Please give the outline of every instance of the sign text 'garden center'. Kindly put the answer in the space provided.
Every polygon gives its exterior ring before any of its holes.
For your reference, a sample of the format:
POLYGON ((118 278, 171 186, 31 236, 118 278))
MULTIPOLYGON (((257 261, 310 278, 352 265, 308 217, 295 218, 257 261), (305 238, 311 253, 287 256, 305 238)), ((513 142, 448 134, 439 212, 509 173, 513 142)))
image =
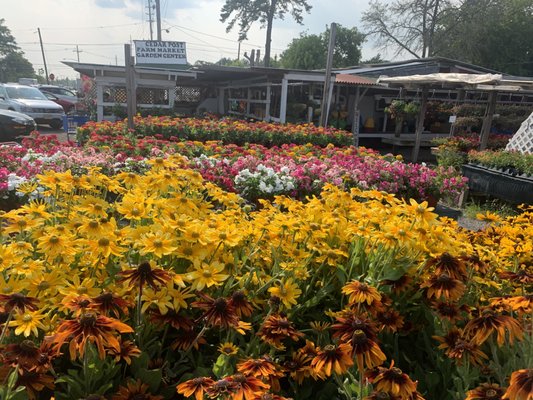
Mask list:
POLYGON ((136 64, 187 64, 186 51, 186 42, 166 41, 136 40, 134 42, 135 46, 136 64))

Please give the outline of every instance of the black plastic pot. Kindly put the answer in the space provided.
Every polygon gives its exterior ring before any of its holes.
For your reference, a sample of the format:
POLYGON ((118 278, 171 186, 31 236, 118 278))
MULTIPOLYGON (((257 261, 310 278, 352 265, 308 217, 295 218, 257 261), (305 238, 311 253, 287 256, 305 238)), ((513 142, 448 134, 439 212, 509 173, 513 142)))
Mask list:
POLYGON ((462 167, 463 173, 469 180, 469 190, 473 192, 486 194, 495 197, 513 204, 533 204, 533 177, 519 176, 509 174, 505 172, 486 168, 478 165, 467 164, 462 167))

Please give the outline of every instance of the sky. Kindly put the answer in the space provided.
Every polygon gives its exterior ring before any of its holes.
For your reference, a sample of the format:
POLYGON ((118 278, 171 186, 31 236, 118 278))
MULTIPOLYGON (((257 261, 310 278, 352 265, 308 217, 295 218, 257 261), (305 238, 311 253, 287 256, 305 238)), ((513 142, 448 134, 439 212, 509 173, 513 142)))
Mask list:
MULTIPOLYGON (((150 32, 147 0, 0 0, 0 5, 5 2, 0 16, 37 72, 44 67, 37 28, 40 28, 49 74, 53 73, 58 78, 77 78, 77 72, 60 62, 64 60, 76 61, 99 64, 124 65, 124 44, 134 40, 150 40, 150 32)), ((187 61, 192 64, 198 60, 217 62, 221 57, 237 58, 238 46, 238 29, 226 33, 226 24, 220 21, 220 12, 225 0, 160 0, 162 23, 162 40, 185 41, 187 48, 187 61)), ((282 20, 274 20, 272 40, 272 55, 279 54, 302 32, 313 34, 321 33, 332 21, 347 27, 361 27, 360 18, 362 13, 368 6, 369 0, 307 0, 312 7, 310 14, 304 14, 303 26, 296 23, 289 14, 282 20)), ((265 30, 256 21, 249 32, 248 40, 241 44, 241 54, 252 49, 260 49, 264 55, 265 30)), ((370 58, 379 52, 366 42, 363 46, 363 59, 370 58)), ((153 35, 156 39, 156 25, 154 20, 153 35)))

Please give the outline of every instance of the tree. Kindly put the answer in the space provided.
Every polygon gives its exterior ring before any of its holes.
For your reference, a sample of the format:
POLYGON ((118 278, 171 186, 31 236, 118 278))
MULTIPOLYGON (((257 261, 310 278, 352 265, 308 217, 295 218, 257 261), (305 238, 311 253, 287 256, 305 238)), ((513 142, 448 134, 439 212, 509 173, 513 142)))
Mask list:
POLYGON ((273 22, 275 18, 283 19, 286 13, 290 13, 297 23, 301 24, 303 20, 302 13, 310 11, 311 7, 306 0, 226 0, 222 8, 220 16, 221 23, 229 20, 226 30, 227 32, 231 31, 237 22, 239 23, 239 40, 246 40, 248 31, 255 21, 259 21, 262 27, 266 27, 266 35, 264 64, 267 68, 270 64, 271 41, 273 22))
MULTIPOLYGON (((304 69, 308 70, 325 68, 328 48, 329 36, 329 29, 319 35, 311 34, 312 35, 301 34, 299 38, 293 39, 286 50, 281 54, 281 65, 286 68, 304 69)), ((333 66, 339 68, 353 66, 359 64, 361 56, 361 46, 364 41, 364 35, 359 32, 356 28, 347 28, 337 25, 337 30, 333 60, 333 66)))
POLYGON ((378 0, 373 0, 368 10, 363 13, 362 20, 367 35, 375 37, 379 47, 385 49, 391 46, 396 49, 395 55, 406 52, 417 58, 430 57, 434 55, 434 37, 444 12, 450 5, 450 0, 395 0, 391 2, 385 2, 378 0))
POLYGON ((530 0, 463 0, 458 6, 447 9, 442 19, 441 24, 435 35, 435 50, 438 55, 468 62, 503 72, 518 75, 533 76, 533 11, 533 5, 530 0))
POLYGON ((0 56, 3 56, 15 51, 20 50, 16 43, 15 39, 12 35, 8 27, 4 25, 5 20, 0 18, 0 56))
POLYGON ((19 52, 12 52, 5 56, 1 61, 2 66, 3 78, 6 82, 17 82, 19 78, 26 77, 35 77, 35 72, 33 66, 23 55, 23 53, 19 52))
POLYGON ((0 81, 6 82, 9 81, 16 81, 21 77, 35 77, 35 72, 32 65, 23 55, 23 53, 18 46, 8 27, 4 26, 4 19, 0 19, 0 81))
POLYGON ((390 62, 381 58, 381 54, 378 54, 366 60, 361 61, 361 64, 371 65, 376 64, 381 64, 390 62))

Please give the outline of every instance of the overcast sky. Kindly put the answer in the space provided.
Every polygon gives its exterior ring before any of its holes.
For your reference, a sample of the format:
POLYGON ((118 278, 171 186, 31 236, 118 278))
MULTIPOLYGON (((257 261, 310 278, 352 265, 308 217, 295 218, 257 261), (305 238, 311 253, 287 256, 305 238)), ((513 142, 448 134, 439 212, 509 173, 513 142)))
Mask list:
MULTIPOLYGON (((76 78, 76 73, 70 68, 61 63, 62 60, 77 60, 76 45, 78 45, 80 62, 124 65, 124 44, 132 40, 150 39, 147 5, 149 0, 19 0, 9 2, 9 6, 3 6, 1 15, 19 45, 37 72, 43 65, 37 28, 41 31, 49 73, 53 73, 58 77, 76 78)), ((215 62, 222 57, 237 58, 237 29, 226 33, 224 24, 219 21, 219 16, 224 0, 160 0, 163 32, 163 40, 182 41, 187 42, 187 58, 190 63, 200 60, 215 62)), ((274 20, 272 44, 272 54, 280 54, 294 38, 299 36, 300 32, 321 33, 329 23, 336 22, 346 27, 360 27, 360 15, 368 6, 369 0, 308 0, 313 10, 304 16, 303 25, 296 24, 288 14, 284 20, 274 20)), ((248 41, 242 43, 241 54, 254 48, 260 48, 264 55, 265 30, 257 22, 249 32, 248 41)), ((373 57, 377 52, 368 42, 363 47, 363 59, 373 57)), ((9 0, 0 0, 1 4, 9 0)), ((156 26, 154 21, 154 39, 156 26)))

